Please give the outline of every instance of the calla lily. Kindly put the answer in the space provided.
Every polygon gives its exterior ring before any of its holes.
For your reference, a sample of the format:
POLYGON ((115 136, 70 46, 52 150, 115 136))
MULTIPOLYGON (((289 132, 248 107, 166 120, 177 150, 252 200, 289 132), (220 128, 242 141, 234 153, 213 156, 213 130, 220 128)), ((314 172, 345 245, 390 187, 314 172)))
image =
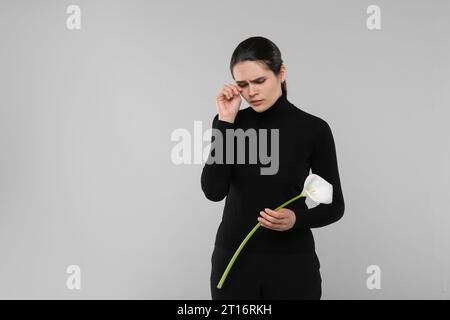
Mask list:
POLYGON ((314 174, 310 174, 306 179, 304 184, 304 188, 301 194, 305 194, 313 201, 320 204, 320 203, 329 204, 332 202, 333 190, 333 186, 324 179, 318 175, 314 174))
MULTIPOLYGON (((274 211, 276 211, 284 207, 294 201, 302 197, 308 197, 313 201, 320 204, 321 203, 328 204, 332 202, 333 190, 332 184, 331 184, 317 174, 309 174, 305 181, 303 189, 301 194, 287 201, 281 205, 277 207, 274 211)), ((253 228, 242 242, 236 251, 229 263, 221 278, 216 288, 221 289, 224 282, 227 276, 239 254, 247 242, 257 229, 262 225, 259 221, 256 226, 253 228)))

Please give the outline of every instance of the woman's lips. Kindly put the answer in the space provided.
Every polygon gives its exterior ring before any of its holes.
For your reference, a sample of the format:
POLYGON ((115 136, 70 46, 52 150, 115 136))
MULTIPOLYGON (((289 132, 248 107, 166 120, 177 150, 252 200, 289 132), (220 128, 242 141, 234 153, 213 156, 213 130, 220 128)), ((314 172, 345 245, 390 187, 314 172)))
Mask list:
POLYGON ((255 101, 251 101, 252 105, 256 106, 261 104, 263 101, 264 100, 257 100, 255 101))

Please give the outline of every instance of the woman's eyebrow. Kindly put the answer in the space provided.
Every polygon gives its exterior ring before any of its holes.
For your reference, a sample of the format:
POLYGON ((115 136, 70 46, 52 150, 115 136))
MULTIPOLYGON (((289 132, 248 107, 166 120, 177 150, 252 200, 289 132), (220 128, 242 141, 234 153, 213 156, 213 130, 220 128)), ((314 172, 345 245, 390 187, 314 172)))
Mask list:
MULTIPOLYGON (((261 80, 265 77, 263 76, 260 77, 253 80, 250 80, 250 82, 254 82, 253 83, 259 80, 261 80)), ((246 81, 241 80, 237 80, 236 83, 245 83, 246 81)))

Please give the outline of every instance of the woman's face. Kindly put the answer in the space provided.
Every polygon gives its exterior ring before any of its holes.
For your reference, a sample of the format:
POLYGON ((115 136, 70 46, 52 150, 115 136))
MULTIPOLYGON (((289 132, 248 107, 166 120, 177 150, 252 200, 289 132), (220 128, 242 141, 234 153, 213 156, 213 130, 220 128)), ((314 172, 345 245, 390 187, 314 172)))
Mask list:
POLYGON ((243 89, 241 94, 254 110, 258 112, 262 112, 270 108, 281 95, 282 94, 281 83, 285 80, 286 74, 286 69, 284 65, 282 65, 279 75, 277 76, 262 63, 254 61, 244 61, 236 64, 233 68, 233 77, 235 80, 237 85, 243 89), (254 100, 263 100, 255 104, 254 100))

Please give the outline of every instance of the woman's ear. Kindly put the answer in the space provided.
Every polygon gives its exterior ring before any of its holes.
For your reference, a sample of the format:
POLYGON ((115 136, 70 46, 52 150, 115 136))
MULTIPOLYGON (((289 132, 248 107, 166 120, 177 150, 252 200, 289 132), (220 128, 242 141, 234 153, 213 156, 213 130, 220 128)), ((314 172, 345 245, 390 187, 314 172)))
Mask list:
POLYGON ((286 80, 287 70, 284 64, 283 65, 282 63, 280 72, 281 78, 281 82, 284 82, 286 80))

